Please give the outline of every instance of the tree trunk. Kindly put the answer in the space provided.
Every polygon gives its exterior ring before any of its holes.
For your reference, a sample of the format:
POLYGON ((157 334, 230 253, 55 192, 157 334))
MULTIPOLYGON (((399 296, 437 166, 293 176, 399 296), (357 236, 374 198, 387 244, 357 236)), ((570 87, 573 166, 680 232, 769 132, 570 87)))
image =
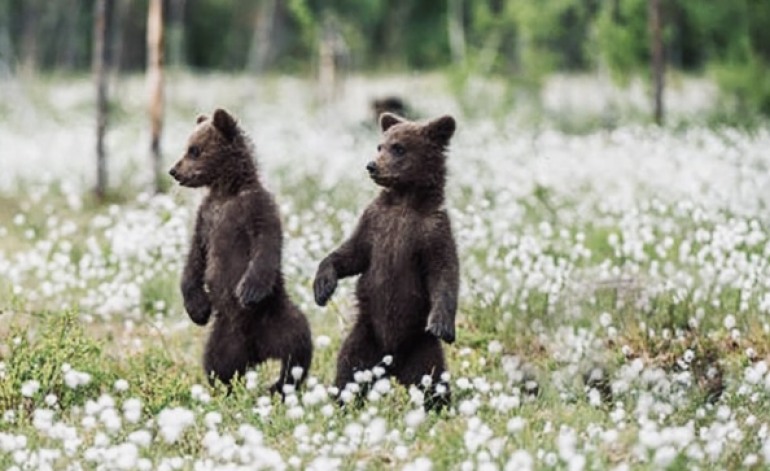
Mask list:
POLYGON ((654 112, 654 119, 657 125, 663 124, 664 118, 664 104, 663 100, 665 67, 664 48, 662 34, 662 21, 661 0, 648 0, 648 16, 650 35, 651 67, 653 86, 654 112))
POLYGON ((447 13, 448 25, 448 36, 453 62, 461 65, 465 63, 466 55, 466 44, 464 32, 464 9, 463 0, 448 0, 448 9, 447 13))
POLYGON ((97 94, 96 99, 97 124, 96 129, 96 146, 97 168, 95 193, 99 200, 103 200, 106 194, 107 180, 106 152, 104 142, 108 118, 108 92, 107 88, 109 60, 107 39, 109 38, 109 4, 111 0, 97 0, 95 5, 94 28, 93 72, 95 77, 97 94))
POLYGON ((269 66, 272 61, 273 57, 275 34, 274 30, 277 18, 278 0, 262 0, 257 10, 254 22, 254 28, 248 61, 248 69, 257 74, 263 73, 269 66))
POLYGON ((154 188, 156 192, 161 192, 163 188, 162 169, 161 138, 163 122, 164 99, 163 92, 163 11, 162 0, 150 0, 148 11, 147 36, 147 55, 148 59, 147 68, 147 77, 149 93, 149 110, 151 129, 151 147, 154 188))

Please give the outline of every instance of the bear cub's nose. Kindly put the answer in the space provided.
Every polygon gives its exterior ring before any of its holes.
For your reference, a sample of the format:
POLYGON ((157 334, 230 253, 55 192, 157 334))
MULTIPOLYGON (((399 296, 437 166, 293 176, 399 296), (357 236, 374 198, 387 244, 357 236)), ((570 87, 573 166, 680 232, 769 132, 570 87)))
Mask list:
POLYGON ((176 178, 177 175, 177 171, 175 167, 173 167, 169 170, 169 174, 173 177, 176 178))
POLYGON ((366 166, 367 171, 371 174, 373 175, 377 173, 377 167, 375 163, 376 162, 371 161, 373 162, 369 162, 366 166))

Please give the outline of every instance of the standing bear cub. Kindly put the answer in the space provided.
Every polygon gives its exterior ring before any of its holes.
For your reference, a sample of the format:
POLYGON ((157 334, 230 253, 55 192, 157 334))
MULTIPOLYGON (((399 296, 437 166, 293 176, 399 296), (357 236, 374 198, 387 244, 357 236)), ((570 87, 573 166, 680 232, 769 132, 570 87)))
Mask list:
POLYGON ((232 116, 218 108, 210 119, 201 115, 197 120, 197 125, 189 139, 185 154, 169 172, 183 187, 206 187, 210 190, 199 207, 190 249, 181 282, 181 288, 185 307, 192 321, 204 326, 213 314, 214 320, 204 353, 204 369, 210 380, 218 379, 228 385, 236 373, 243 375, 248 368, 270 359, 281 360, 280 377, 271 388, 271 393, 283 393, 284 383, 299 385, 304 379, 311 363, 312 344, 309 326, 305 316, 290 300, 285 289, 281 266, 282 232, 277 208, 270 193, 263 188, 258 177, 251 144, 232 116))
POLYGON ((440 408, 449 402, 448 384, 441 384, 446 365, 440 340, 450 343, 454 342, 459 278, 457 253, 447 212, 443 207, 446 172, 445 151, 455 130, 453 117, 445 116, 423 124, 407 121, 387 112, 380 116, 380 126, 384 134, 376 160, 366 166, 372 180, 383 189, 377 198, 366 208, 350 238, 320 263, 314 282, 314 292, 316 303, 324 307, 335 290, 339 279, 360 274, 356 287, 359 315, 338 356, 336 386, 341 391, 354 380, 355 371, 370 369, 388 355, 393 358, 387 369, 401 384, 425 387, 426 408, 440 408), (422 379, 426 375, 432 379, 429 384, 422 379))

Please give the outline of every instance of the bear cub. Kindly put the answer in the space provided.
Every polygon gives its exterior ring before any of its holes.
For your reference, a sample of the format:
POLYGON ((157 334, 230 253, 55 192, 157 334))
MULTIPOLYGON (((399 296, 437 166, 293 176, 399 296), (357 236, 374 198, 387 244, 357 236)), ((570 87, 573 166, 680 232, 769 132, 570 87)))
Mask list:
POLYGON ((271 388, 271 393, 283 393, 284 383, 299 386, 307 375, 312 357, 312 341, 307 319, 287 295, 281 270, 282 232, 278 210, 272 196, 260 183, 250 141, 230 114, 218 108, 211 118, 200 116, 188 142, 185 154, 168 172, 184 187, 207 187, 208 192, 198 209, 194 232, 182 277, 181 286, 185 309, 193 322, 204 326, 213 315, 213 324, 206 346, 203 360, 205 372, 211 382, 216 378, 229 385, 236 373, 243 375, 247 369, 270 359, 281 360, 280 377, 271 388))
POLYGON ((455 130, 455 120, 449 115, 424 123, 412 122, 385 112, 379 119, 383 136, 376 159, 366 166, 372 180, 383 189, 363 213, 351 237, 320 263, 314 282, 314 293, 317 304, 324 307, 335 290, 339 279, 360 274, 355 287, 359 310, 358 316, 338 355, 335 386, 341 391, 354 380, 355 372, 379 366, 386 355, 393 361, 384 370, 405 385, 416 385, 424 390, 426 408, 440 409, 450 401, 448 385, 441 377, 446 368, 441 342, 454 342, 459 279, 459 263, 449 217, 443 206, 446 174, 446 149, 455 130), (431 381, 422 380, 427 375, 431 381))

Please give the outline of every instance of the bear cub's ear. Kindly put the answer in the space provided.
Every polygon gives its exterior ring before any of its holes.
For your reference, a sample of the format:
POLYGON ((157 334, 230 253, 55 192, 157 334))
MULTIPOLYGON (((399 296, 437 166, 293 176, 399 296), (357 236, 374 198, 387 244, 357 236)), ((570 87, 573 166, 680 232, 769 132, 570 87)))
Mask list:
POLYGON ((430 139, 442 145, 447 145, 449 142, 455 131, 456 125, 454 118, 448 115, 446 115, 439 118, 437 118, 429 122, 425 125, 426 133, 430 139))
POLYGON ((207 120, 209 118, 205 115, 201 114, 200 116, 199 114, 196 120, 196 124, 199 124, 207 120))
POLYGON ((233 140, 237 134, 238 130, 236 120, 228 112, 223 109, 216 109, 212 119, 214 127, 228 140, 233 140))
POLYGON ((380 120, 379 118, 380 125, 382 132, 386 131, 391 127, 396 124, 404 122, 404 120, 398 116, 392 113, 385 112, 380 115, 380 120))

